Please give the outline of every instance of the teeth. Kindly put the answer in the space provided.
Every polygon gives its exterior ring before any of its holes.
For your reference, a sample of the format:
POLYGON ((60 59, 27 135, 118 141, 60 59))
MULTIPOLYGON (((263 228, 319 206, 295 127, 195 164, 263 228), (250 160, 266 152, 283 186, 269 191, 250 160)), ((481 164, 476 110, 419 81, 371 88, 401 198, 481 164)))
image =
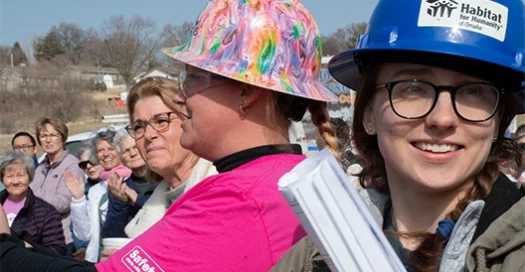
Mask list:
POLYGON ((451 152, 457 150, 459 147, 455 145, 442 145, 432 144, 420 143, 416 143, 415 146, 419 149, 432 152, 439 153, 451 152))

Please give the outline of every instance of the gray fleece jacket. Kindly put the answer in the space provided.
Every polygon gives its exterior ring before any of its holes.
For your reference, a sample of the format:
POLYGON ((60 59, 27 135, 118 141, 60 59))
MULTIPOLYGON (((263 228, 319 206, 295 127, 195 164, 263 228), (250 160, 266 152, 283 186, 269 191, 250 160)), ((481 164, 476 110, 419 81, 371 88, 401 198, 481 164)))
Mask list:
MULTIPOLYGON (((489 227, 471 244, 473 238, 477 229, 480 218, 486 202, 482 200, 475 201, 469 204, 456 223, 450 238, 443 252, 439 268, 439 272, 458 272, 462 271, 477 272, 525 272, 525 196, 519 201, 490 223, 489 227)), ((272 268, 272 272, 285 272, 292 271, 319 272, 330 271, 310 238, 306 237, 299 242, 272 268)), ((385 207, 390 197, 371 189, 363 189, 359 184, 357 178, 351 177, 350 180, 360 193, 377 223, 382 227, 384 218, 383 213, 385 207)), ((349 174, 360 171, 360 167, 349 170, 349 174)))

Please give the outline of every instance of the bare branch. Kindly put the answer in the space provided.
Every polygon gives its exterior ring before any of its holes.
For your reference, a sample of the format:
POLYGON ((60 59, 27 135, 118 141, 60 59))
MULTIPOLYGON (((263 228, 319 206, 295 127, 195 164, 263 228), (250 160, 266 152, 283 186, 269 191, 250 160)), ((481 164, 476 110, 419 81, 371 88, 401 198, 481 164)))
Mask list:
POLYGON ((135 16, 128 20, 121 16, 117 17, 113 17, 104 23, 101 32, 101 36, 104 46, 104 63, 117 69, 127 84, 131 84, 133 77, 146 67, 150 60, 154 59, 155 55, 159 51, 161 44, 161 40, 158 35, 156 23, 152 19, 135 16))

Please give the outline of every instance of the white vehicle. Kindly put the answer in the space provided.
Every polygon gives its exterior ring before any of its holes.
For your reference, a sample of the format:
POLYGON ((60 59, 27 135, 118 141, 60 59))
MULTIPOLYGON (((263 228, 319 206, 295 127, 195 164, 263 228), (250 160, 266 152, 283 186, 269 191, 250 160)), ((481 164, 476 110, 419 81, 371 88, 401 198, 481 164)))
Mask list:
MULTIPOLYGON (((68 138, 64 146, 70 153, 77 157, 78 157, 78 152, 82 141, 86 140, 95 136, 98 132, 106 130, 110 128, 111 128, 116 131, 117 131, 125 127, 127 125, 113 125, 94 131, 90 131, 72 135, 68 137, 68 138)), ((46 153, 45 153, 38 158, 39 163, 41 163, 44 159, 46 155, 46 153)))

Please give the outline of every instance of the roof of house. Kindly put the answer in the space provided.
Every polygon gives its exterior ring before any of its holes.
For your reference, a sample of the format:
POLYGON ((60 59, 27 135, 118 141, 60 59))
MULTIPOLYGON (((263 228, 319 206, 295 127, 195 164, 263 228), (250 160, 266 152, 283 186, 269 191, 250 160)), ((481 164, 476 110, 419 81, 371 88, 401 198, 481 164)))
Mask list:
POLYGON ((141 79, 155 71, 163 72, 164 73, 173 76, 178 77, 178 75, 182 72, 180 69, 163 67, 157 67, 140 73, 134 77, 135 80, 140 79, 141 79))
POLYGON ((0 75, 2 75, 5 73, 12 73, 12 74, 23 78, 44 79, 57 79, 61 77, 62 73, 56 70, 50 69, 41 69, 34 67, 8 67, 10 68, 5 68, 1 70, 0 75))
POLYGON ((86 73, 103 74, 119 74, 119 72, 117 69, 108 67, 87 66, 86 66, 71 66, 73 65, 69 66, 66 68, 73 69, 82 73, 86 73))

